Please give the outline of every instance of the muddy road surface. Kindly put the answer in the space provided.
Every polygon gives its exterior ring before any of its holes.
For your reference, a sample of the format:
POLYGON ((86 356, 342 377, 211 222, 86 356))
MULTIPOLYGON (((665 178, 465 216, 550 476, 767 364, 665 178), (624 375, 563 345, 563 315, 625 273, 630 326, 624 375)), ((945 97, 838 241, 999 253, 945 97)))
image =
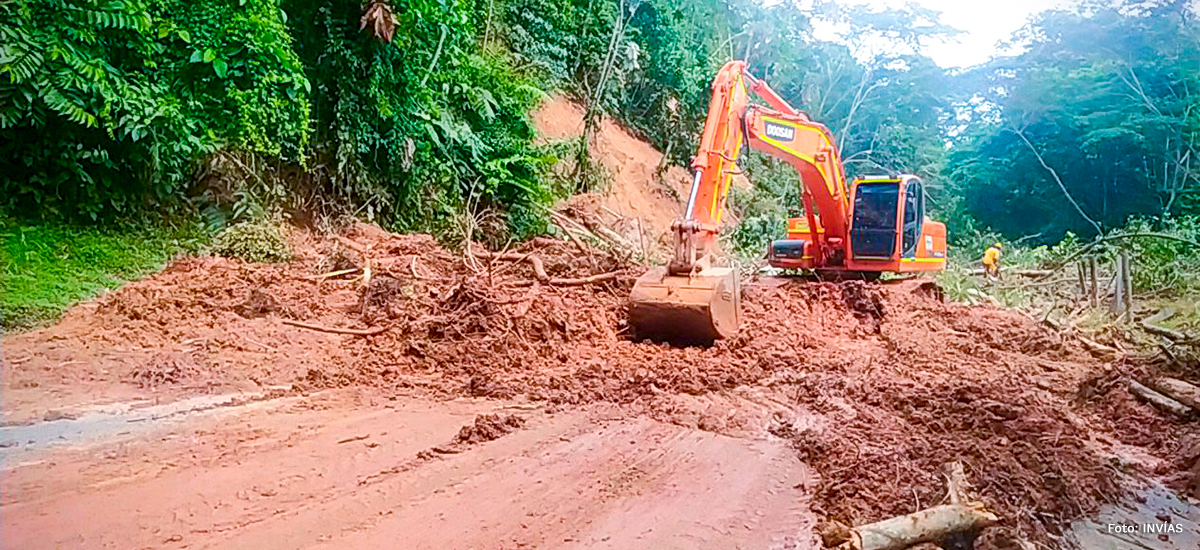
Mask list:
POLYGON ((329 390, 306 396, 291 396, 223 408, 166 426, 138 428, 84 444, 65 439, 50 447, 7 456, 3 478, 4 548, 376 548, 401 546, 408 548, 768 548, 808 547, 813 518, 805 503, 805 487, 812 482, 806 468, 784 442, 735 438, 625 414, 609 406, 553 413, 536 404, 469 399, 446 401, 365 398, 351 390, 329 390), (473 428, 478 415, 518 418, 511 432, 490 433, 465 443, 454 443, 461 430, 473 428))

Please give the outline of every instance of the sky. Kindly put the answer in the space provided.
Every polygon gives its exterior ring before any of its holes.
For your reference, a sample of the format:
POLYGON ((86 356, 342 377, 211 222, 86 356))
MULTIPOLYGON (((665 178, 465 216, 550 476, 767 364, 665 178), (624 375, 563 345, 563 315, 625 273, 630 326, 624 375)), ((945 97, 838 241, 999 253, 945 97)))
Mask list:
MULTIPOLYGON (((950 42, 926 45, 924 53, 944 68, 967 67, 983 63, 998 52, 996 43, 1007 38, 1015 31, 1022 27, 1032 15, 1064 5, 1065 0, 908 0, 923 7, 941 12, 941 22, 963 32, 950 42)), ((878 9, 903 6, 906 0, 849 0, 855 4, 864 4, 878 9)))
POLYGON ((1023 26, 1031 16, 1042 11, 1057 7, 1063 3, 1044 0, 916 0, 915 3, 927 8, 942 12, 941 22, 964 32, 957 37, 957 41, 929 45, 924 53, 941 66, 946 68, 972 66, 983 62, 997 52, 996 44, 1023 26))

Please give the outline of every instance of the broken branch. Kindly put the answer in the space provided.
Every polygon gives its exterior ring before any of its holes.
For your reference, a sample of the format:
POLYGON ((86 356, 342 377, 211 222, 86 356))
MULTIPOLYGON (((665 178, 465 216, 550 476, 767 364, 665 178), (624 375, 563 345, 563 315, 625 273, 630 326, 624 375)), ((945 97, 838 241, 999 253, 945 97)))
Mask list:
POLYGON ((288 319, 281 319, 282 323, 288 325, 326 333, 366 336, 377 335, 390 329, 390 327, 378 327, 370 329, 355 329, 332 327, 327 327, 305 323, 288 319))
POLYGON ((329 272, 322 274, 305 276, 304 279, 309 280, 318 281, 330 278, 353 273, 358 271, 358 268, 352 268, 329 272))
POLYGON ((507 261, 525 261, 531 264, 534 270, 535 277, 539 283, 555 286, 579 286, 609 281, 615 279, 621 272, 616 271, 578 278, 552 278, 546 273, 543 261, 538 257, 532 254, 508 253, 499 254, 488 252, 474 251, 474 255, 480 258, 507 261))
MULTIPOLYGON (((1004 270, 1003 273, 1007 275, 1013 275, 1027 277, 1042 277, 1047 276, 1053 273, 1053 270, 1030 269, 1021 269, 1019 270, 1004 270)), ((970 274, 974 276, 981 276, 985 274, 985 269, 971 269, 970 274)))
POLYGON ((1093 356, 1102 359, 1111 360, 1115 360, 1124 354, 1119 349, 1102 344, 1078 334, 1074 335, 1093 356))
POLYGON ((1097 238, 1063 260, 1059 261, 1051 271, 1056 272, 1067 265, 1080 256, 1089 252, 1096 246, 1104 242, 1143 237, 1146 238, 1157 238, 1179 242, 1189 245, 1196 248, 1200 248, 1200 242, 1193 241, 1185 238, 1178 237, 1174 235, 1152 232, 1138 232, 1136 233, 1128 233, 1097 238))

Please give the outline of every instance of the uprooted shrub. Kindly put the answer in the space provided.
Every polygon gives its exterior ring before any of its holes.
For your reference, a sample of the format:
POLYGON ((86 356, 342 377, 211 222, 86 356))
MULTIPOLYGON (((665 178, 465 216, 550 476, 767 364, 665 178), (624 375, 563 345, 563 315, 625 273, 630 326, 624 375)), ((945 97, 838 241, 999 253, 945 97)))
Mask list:
POLYGON ((210 250, 213 254, 253 262, 278 262, 291 260, 292 253, 284 233, 278 225, 265 222, 244 222, 229 227, 221 231, 215 238, 210 250))

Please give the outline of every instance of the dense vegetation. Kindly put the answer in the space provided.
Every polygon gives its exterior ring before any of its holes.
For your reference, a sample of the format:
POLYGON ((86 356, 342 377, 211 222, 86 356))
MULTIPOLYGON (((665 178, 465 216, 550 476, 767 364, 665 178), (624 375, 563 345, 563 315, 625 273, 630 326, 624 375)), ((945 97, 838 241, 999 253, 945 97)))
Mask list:
MULTIPOLYGON (((547 180, 553 152, 537 146, 525 113, 552 87, 572 93, 594 112, 607 111, 683 162, 694 147, 713 71, 729 58, 744 57, 786 97, 835 130, 851 173, 887 170, 919 172, 935 187, 934 199, 956 230, 989 227, 1013 237, 1036 233, 1053 242, 1069 230, 1086 236, 1125 223, 1128 217, 1197 213, 1200 127, 1197 18, 1182 1, 1116 3, 1085 0, 1068 10, 1043 12, 1011 39, 1020 52, 968 70, 947 72, 919 53, 921 43, 954 36, 932 13, 916 7, 879 11, 837 5, 703 0, 446 0, 438 2, 275 0, 20 0, 0 5, 0 147, 5 167, 0 176, 6 210, 101 218, 173 198, 202 196, 218 207, 234 201, 269 202, 300 187, 403 229, 446 229, 463 211, 503 211, 518 237, 540 231, 540 209, 567 187, 547 180), (273 164, 282 186, 248 190, 191 186, 200 168, 225 154, 250 154, 273 164), (842 30, 842 40, 817 40, 812 32, 817 19, 842 30)), ((754 160, 750 170, 773 172, 767 192, 789 207, 794 181, 767 161, 754 160)))
MULTIPOLYGON (((920 53, 922 44, 954 37, 934 13, 914 6, 880 11, 827 1, 683 0, 326 0, 16 0, 0 4, 0 219, 112 222, 149 211, 201 212, 209 229, 285 215, 319 221, 347 215, 371 218, 399 230, 430 230, 444 239, 528 237, 546 229, 545 210, 556 198, 600 180, 587 175, 586 143, 538 145, 527 112, 551 91, 565 92, 583 104, 592 123, 602 112, 614 117, 683 164, 695 148, 713 72, 729 59, 741 58, 793 103, 833 129, 850 173, 914 172, 928 181, 933 214, 949 223, 952 240, 970 254, 999 235, 1033 244, 1055 243, 1071 232, 1085 240, 1136 221, 1147 228, 1194 228, 1200 208, 1200 26, 1184 0, 1118 1, 1081 0, 1062 10, 1042 12, 1011 38, 1013 52, 967 70, 945 70, 920 53), (578 155, 575 181, 556 181, 548 167, 570 155, 578 155), (840 32, 836 41, 817 38, 817 21, 840 32)), ((756 156, 745 161, 757 185, 732 199, 745 221, 734 238, 738 244, 755 249, 798 209, 795 175, 775 162, 756 156)))
POLYGON ((1183 1, 1158 4, 1140 3, 1126 7, 1102 8, 1106 4, 1084 5, 1079 12, 1046 12, 1013 39, 1027 46, 1023 54, 999 59, 962 76, 963 99, 971 109, 961 110, 948 163, 948 177, 974 217, 1007 235, 1040 234, 1055 242, 1067 231, 1087 236, 1124 224, 1130 216, 1196 214, 1200 209, 1200 39, 1195 12, 1186 11, 1183 1))

